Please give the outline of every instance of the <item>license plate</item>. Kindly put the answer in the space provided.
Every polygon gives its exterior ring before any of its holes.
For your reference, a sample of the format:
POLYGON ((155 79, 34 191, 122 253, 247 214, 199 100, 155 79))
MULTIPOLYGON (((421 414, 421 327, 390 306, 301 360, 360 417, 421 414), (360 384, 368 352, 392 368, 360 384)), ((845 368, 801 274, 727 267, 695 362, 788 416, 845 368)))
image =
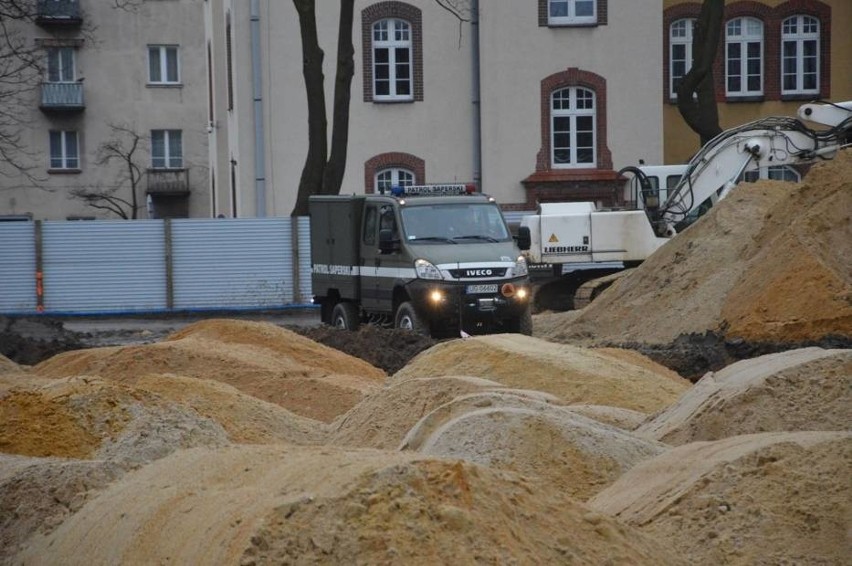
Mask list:
POLYGON ((498 284, 476 284, 474 285, 467 285, 466 290, 467 294, 481 294, 496 293, 498 290, 498 284))

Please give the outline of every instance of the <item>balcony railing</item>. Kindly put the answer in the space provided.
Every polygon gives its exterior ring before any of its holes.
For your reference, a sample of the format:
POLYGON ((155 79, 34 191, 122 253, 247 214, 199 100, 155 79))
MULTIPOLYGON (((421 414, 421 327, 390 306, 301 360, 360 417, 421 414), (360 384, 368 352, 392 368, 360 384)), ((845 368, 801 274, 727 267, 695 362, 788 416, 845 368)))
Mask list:
POLYGON ((190 191, 188 179, 188 169, 148 169, 147 174, 147 193, 158 195, 188 195, 190 191))
POLYGON ((45 111, 81 111, 85 109, 82 83, 77 82, 75 83, 43 83, 41 86, 41 97, 40 108, 45 111))
POLYGON ((82 22, 82 18, 78 0, 38 0, 37 8, 36 23, 43 26, 55 26, 59 25, 72 26, 79 26, 82 22))

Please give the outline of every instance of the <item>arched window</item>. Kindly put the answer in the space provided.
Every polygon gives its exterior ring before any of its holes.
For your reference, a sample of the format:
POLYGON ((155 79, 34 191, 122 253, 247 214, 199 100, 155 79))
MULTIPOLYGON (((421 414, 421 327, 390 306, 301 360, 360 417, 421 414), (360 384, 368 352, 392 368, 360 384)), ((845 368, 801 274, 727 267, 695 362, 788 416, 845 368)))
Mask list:
POLYGON ((405 187, 413 185, 415 177, 414 172, 401 168, 387 168, 377 172, 375 176, 375 192, 380 194, 389 193, 392 187, 397 186, 405 187))
POLYGON ((596 123, 595 93, 591 90, 579 87, 567 87, 553 92, 551 96, 551 163, 553 168, 596 167, 596 123))
POLYGON ((373 48, 373 93, 376 100, 413 100, 412 46, 411 27, 409 23, 403 20, 391 18, 378 21, 373 24, 372 34, 373 48))
POLYGON ((731 96, 754 96, 763 94, 763 23, 756 18, 742 17, 728 21, 726 27, 726 57, 725 61, 726 69, 726 95, 731 96))
POLYGON ((819 53, 820 31, 819 21, 814 17, 803 15, 795 15, 784 20, 782 24, 781 59, 782 70, 781 74, 782 94, 813 94, 819 92, 819 53))
POLYGON ((670 80, 669 91, 672 98, 676 97, 678 88, 682 80, 691 68, 693 61, 692 44, 695 19, 689 18, 682 18, 671 23, 669 32, 670 38, 670 80))

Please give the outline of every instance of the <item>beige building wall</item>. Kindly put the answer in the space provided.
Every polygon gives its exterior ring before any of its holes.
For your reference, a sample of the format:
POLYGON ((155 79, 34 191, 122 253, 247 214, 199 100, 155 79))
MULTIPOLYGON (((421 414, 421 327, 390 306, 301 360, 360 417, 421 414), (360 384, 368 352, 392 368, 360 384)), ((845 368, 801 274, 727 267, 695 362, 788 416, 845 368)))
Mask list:
POLYGON ((659 56, 661 41, 660 1, 638 2, 628 0, 609 0, 606 25, 583 28, 540 27, 533 2, 481 2, 482 58, 483 157, 484 185, 506 203, 523 203, 527 197, 521 181, 536 171, 536 157, 542 145, 542 125, 541 82, 550 75, 572 68, 598 75, 606 84, 606 116, 599 114, 598 119, 606 119, 607 144, 612 153, 612 168, 616 170, 628 165, 637 165, 640 159, 652 164, 662 159, 662 111, 658 95, 658 86, 662 80, 659 56))
MULTIPOLYGON (((816 14, 818 6, 823 12, 827 7, 831 21, 822 23, 822 38, 830 37, 830 47, 828 51, 830 88, 823 98, 835 102, 852 100, 852 39, 852 0, 762 0, 758 3, 771 8, 782 7, 804 14, 816 14)), ((798 109, 803 104, 809 102, 810 98, 785 100, 769 99, 758 102, 725 102, 717 93, 720 126, 725 129, 767 116, 786 116, 795 117, 798 109)), ((688 128, 679 113, 676 105, 665 96, 666 86, 661 83, 660 91, 663 95, 665 134, 665 164, 686 163, 700 147, 698 136, 688 128)), ((681 0, 664 0, 663 5, 666 10, 687 3, 681 0)), ((745 3, 740 0, 726 0, 726 9, 745 3)), ((780 45, 765 42, 763 50, 780 49, 780 45)), ((779 89, 778 85, 765 85, 765 89, 779 89)), ((663 57, 668 57, 668 53, 663 53, 663 57)))
MULTIPOLYGON (((167 2, 141 2, 124 11, 99 0, 80 0, 83 21, 80 28, 44 28, 28 22, 16 23, 31 42, 56 38, 74 38, 82 41, 76 53, 76 77, 83 82, 85 110, 81 112, 46 114, 39 109, 39 89, 32 91, 30 101, 23 110, 29 121, 21 140, 31 154, 26 159, 38 181, 32 181, 21 175, 0 176, 0 215, 27 214, 36 219, 56 220, 72 217, 118 218, 114 215, 91 208, 67 195, 72 188, 116 187, 123 170, 118 163, 97 164, 98 147, 112 137, 111 124, 131 128, 144 136, 144 144, 137 163, 145 170, 150 166, 150 129, 182 129, 184 166, 189 169, 189 216, 209 216, 210 208, 207 173, 208 169, 204 35, 202 4, 193 0, 174 0, 167 2), (148 45, 179 45, 181 87, 148 87, 148 45), (80 146, 80 169, 78 173, 49 173, 49 133, 51 129, 78 130, 80 146)), ((138 216, 145 219, 146 183, 143 179, 138 194, 142 207, 138 216)), ((129 200, 129 184, 116 193, 129 200)))
MULTIPOLYGON (((541 81, 549 75, 574 66, 605 78, 608 89, 608 142, 614 167, 662 160, 662 112, 657 89, 662 79, 659 58, 661 41, 660 2, 638 3, 628 0, 608 0, 608 23, 592 28, 539 28, 537 3, 512 0, 480 0, 481 149, 483 190, 497 197, 501 203, 526 207, 529 196, 521 181, 535 171, 537 154, 542 144, 541 107, 541 81)), ((257 197, 262 193, 266 216, 290 215, 307 151, 308 122, 298 16, 292 2, 212 0, 213 43, 224 37, 224 24, 230 12, 235 107, 229 112, 222 103, 224 86, 216 80, 216 143, 220 146, 216 164, 217 194, 223 195, 229 164, 223 161, 220 147, 227 147, 228 159, 236 161, 237 216, 258 215, 257 197), (251 15, 254 8, 260 37, 260 59, 251 65, 251 15), (260 72, 263 123, 254 119, 253 75, 260 72), (256 138, 263 141, 262 171, 258 171, 256 138), (223 136, 222 125, 227 123, 227 134, 223 136)), ((355 72, 352 82, 347 166, 341 193, 363 193, 373 182, 365 164, 382 154, 401 153, 424 161, 421 182, 475 182, 477 176, 472 31, 470 22, 461 22, 433 0, 409 0, 422 13, 423 101, 384 104, 365 100, 362 25, 364 10, 380 3, 360 0, 355 2, 354 26, 355 72)), ((325 53, 324 72, 329 141, 331 135, 338 12, 337 2, 317 2, 317 24, 320 44, 325 53)), ((214 75, 221 76, 227 66, 223 48, 214 45, 214 75)))

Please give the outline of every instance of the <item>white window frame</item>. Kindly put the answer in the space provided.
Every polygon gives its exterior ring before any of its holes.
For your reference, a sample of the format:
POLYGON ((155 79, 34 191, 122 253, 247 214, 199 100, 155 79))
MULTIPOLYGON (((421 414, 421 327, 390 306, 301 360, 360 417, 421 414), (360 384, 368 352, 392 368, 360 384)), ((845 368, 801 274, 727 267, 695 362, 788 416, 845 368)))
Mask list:
POLYGON ((414 99, 414 73, 413 26, 410 22, 397 18, 385 18, 374 23, 371 28, 372 38, 372 76, 373 100, 388 100, 409 101, 414 99), (388 94, 379 94, 377 71, 377 53, 381 50, 387 52, 388 82, 388 94), (405 63, 397 63, 397 55, 402 49, 408 52, 408 79, 398 78, 399 66, 405 63), (408 86, 408 94, 398 92, 398 87, 407 82, 408 86))
POLYGON ((597 0, 548 0, 547 6, 548 14, 548 25, 566 25, 593 24, 597 24, 597 0), (581 7, 590 5, 592 9, 591 15, 587 14, 577 16, 578 3, 581 7), (565 15, 554 15, 554 9, 560 9, 565 15))
POLYGON ((597 164, 597 106, 596 93, 590 89, 572 86, 558 89, 551 93, 550 100, 550 157, 551 167, 555 169, 580 168, 595 168, 597 164), (577 126, 578 120, 591 117, 591 127, 589 131, 592 137, 592 161, 578 162, 578 131, 577 126), (556 141, 557 135, 565 135, 569 135, 569 158, 567 162, 557 162, 557 148, 556 141), (561 130, 557 134, 556 127, 556 120, 568 118, 569 128, 566 132, 561 130), (567 93, 568 108, 556 108, 558 99, 560 106, 564 105, 565 97, 563 93, 567 93), (590 100, 591 106, 587 106, 590 100))
POLYGON ((148 45, 148 84, 155 85, 177 85, 181 84, 180 50, 178 45, 148 45), (175 78, 169 78, 169 54, 174 52, 174 64, 175 78), (152 75, 155 69, 160 74, 158 78, 152 75))
POLYGON ((820 44, 821 38, 820 21, 816 17, 805 15, 795 15, 785 19, 782 23, 781 42, 781 95, 810 94, 820 93, 820 44), (814 88, 805 88, 805 46, 811 43, 814 50, 814 88), (796 86, 792 88, 785 88, 785 78, 791 75, 795 77, 796 86), (785 51, 787 46, 793 47, 795 53, 792 57, 786 56, 785 51), (794 64, 793 72, 788 71, 788 64, 794 64))
POLYGON ((49 133, 49 152, 50 170, 80 170, 79 155, 79 139, 78 132, 73 130, 51 130, 49 133), (57 154, 53 150, 58 150, 57 154), (54 144, 58 141, 58 145, 54 144))
MULTIPOLYGON (((694 62, 693 49, 693 37, 695 18, 682 18, 671 22, 669 32, 669 93, 671 98, 677 98, 677 93, 676 89, 678 80, 683 78, 690 70, 694 62), (675 74, 675 66, 676 61, 674 52, 676 47, 683 47, 684 54, 682 59, 684 68, 683 74, 675 74)), ((679 57, 676 62, 682 62, 679 57)))
POLYGON ((183 169, 183 153, 182 130, 172 129, 151 130, 151 167, 158 170, 169 169, 183 169), (155 138, 162 136, 163 155, 159 155, 155 154, 155 138))
POLYGON ((395 167, 381 169, 377 171, 374 177, 374 190, 376 194, 382 194, 382 188, 388 195, 392 187, 397 186, 404 187, 413 185, 415 181, 415 176, 414 172, 408 169, 395 167))
POLYGON ((725 87, 727 96, 762 96, 764 92, 764 25, 761 20, 749 17, 742 17, 729 20, 726 24, 725 61, 725 87), (749 55, 749 48, 756 46, 759 52, 757 59, 759 71, 756 75, 749 73, 749 63, 754 61, 754 57, 749 55), (757 76, 759 83, 759 87, 755 89, 748 86, 749 78, 757 76), (735 46, 739 49, 739 57, 732 59, 730 49, 735 46), (739 88, 731 88, 731 82, 732 78, 738 78, 740 82, 739 88), (733 67, 736 72, 731 73, 733 67))
POLYGON ((73 47, 62 46, 58 47, 48 47, 46 56, 47 64, 45 68, 45 82, 54 84, 59 83, 71 83, 76 82, 76 49, 73 47), (52 77, 52 68, 55 65, 57 77, 52 77), (63 57, 63 54, 70 54, 68 58, 63 57))

